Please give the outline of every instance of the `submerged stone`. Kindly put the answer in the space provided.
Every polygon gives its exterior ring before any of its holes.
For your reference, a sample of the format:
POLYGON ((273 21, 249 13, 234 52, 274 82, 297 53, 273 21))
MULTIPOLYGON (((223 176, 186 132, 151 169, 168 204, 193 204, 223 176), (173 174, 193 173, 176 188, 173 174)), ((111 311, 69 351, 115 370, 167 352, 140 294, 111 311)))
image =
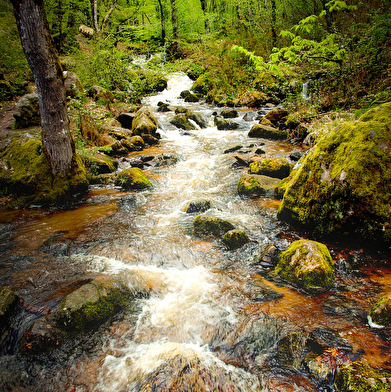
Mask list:
POLYGON ((217 217, 206 215, 199 215, 194 218, 193 225, 194 233, 197 235, 222 235, 229 231, 234 229, 233 224, 226 220, 217 217))
POLYGON ((210 201, 206 200, 198 200, 196 201, 191 201, 186 205, 185 210, 186 213, 197 213, 204 212, 211 208, 211 204, 210 201))
POLYGON ((342 235, 357 238, 388 243, 391 242, 391 178, 391 103, 387 103, 369 111, 356 122, 346 122, 327 135, 321 138, 310 152, 299 161, 300 165, 291 177, 278 212, 278 218, 311 231, 316 235, 342 235))
POLYGON ((250 164, 249 173, 252 174, 256 174, 268 176, 270 177, 282 179, 289 176, 290 170, 290 165, 286 158, 267 158, 256 161, 250 164))
POLYGON ((223 239, 222 239, 224 243, 229 249, 234 250, 240 248, 250 241, 246 232, 243 230, 233 229, 235 230, 231 230, 224 234, 223 239))
POLYGON ((282 252, 279 257, 279 261, 275 269, 275 273, 285 280, 310 293, 315 294, 328 290, 333 283, 334 275, 334 265, 330 254, 326 246, 318 242, 307 240, 299 240, 293 242, 286 251, 282 252))

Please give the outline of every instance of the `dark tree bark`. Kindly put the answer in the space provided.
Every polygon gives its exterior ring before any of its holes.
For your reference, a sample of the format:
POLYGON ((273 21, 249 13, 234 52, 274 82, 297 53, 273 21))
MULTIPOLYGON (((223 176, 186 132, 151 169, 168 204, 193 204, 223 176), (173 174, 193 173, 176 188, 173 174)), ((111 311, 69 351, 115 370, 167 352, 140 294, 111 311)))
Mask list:
POLYGON ((165 21, 164 10, 162 0, 158 0, 159 8, 160 12, 161 30, 161 41, 162 45, 165 45, 166 33, 165 21))
POLYGON ((209 25, 209 21, 207 15, 207 0, 200 0, 201 2, 201 8, 203 12, 204 16, 205 24, 205 33, 208 34, 210 30, 209 25))
POLYGON ((24 52, 35 79, 40 105, 43 147, 51 166, 53 176, 68 174, 71 170, 74 147, 69 129, 69 123, 66 104, 66 97, 61 66, 51 37, 43 3, 43 0, 11 0, 24 52))
POLYGON ((176 0, 171 0, 171 16, 173 36, 173 40, 176 41, 178 38, 178 13, 177 9, 176 0))
POLYGON ((276 4, 275 0, 272 0, 271 3, 271 22, 272 40, 272 46, 273 48, 277 46, 277 41, 276 22, 276 4))

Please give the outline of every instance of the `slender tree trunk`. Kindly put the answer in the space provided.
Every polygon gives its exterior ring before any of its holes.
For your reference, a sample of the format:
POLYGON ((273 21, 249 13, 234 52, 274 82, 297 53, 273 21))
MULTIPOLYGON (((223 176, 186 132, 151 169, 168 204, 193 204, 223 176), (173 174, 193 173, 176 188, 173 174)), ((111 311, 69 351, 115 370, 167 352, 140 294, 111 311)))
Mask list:
POLYGON ((176 0, 171 0, 171 19, 172 23, 173 39, 175 42, 178 38, 178 14, 177 9, 176 0))
POLYGON ((166 31, 165 21, 163 3, 162 5, 162 0, 158 0, 159 7, 160 11, 161 27, 161 41, 162 45, 165 45, 166 31))
POLYGON ((51 37, 42 0, 11 0, 14 8, 14 12, 22 44, 27 60, 32 71, 36 82, 41 114, 42 138, 45 153, 51 165, 53 175, 65 175, 70 172, 74 150, 74 146, 69 130, 69 122, 67 112, 65 91, 61 66, 51 37))
POLYGON ((98 15, 98 4, 97 0, 94 0, 93 3, 93 17, 94 27, 97 33, 99 33, 98 15))
POLYGON ((272 46, 273 48, 277 46, 277 42, 276 23, 276 4, 275 0, 271 0, 271 22, 272 40, 272 46))
POLYGON ((205 33, 208 34, 210 32, 209 19, 208 21, 207 10, 207 0, 201 0, 201 8, 203 12, 204 16, 205 29, 205 33))

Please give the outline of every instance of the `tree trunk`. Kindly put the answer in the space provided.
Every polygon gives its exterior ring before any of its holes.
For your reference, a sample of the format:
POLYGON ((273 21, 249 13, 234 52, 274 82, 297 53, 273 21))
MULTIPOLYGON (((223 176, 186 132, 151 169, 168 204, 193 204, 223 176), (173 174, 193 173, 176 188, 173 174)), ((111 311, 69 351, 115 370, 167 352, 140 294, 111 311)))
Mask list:
POLYGON ((204 16, 205 29, 205 33, 208 34, 210 31, 209 22, 207 14, 207 0, 201 0, 201 8, 203 12, 204 16))
POLYGON ((74 150, 73 144, 69 129, 69 122, 67 112, 65 91, 61 66, 50 34, 43 3, 43 0, 11 0, 14 8, 14 12, 24 52, 36 82, 41 114, 42 138, 45 153, 50 163, 53 175, 65 175, 70 172, 74 150))
POLYGON ((277 46, 277 41, 276 22, 276 4, 275 0, 272 0, 271 3, 271 22, 272 40, 272 46, 273 48, 277 46))
POLYGON ((171 19, 172 23, 173 39, 175 42, 178 38, 178 15, 176 3, 176 0, 171 0, 171 19))
POLYGON ((93 17, 94 27, 97 33, 99 33, 98 15, 98 7, 97 0, 94 0, 93 3, 93 17))
POLYGON ((165 44, 166 30, 165 23, 164 10, 163 5, 161 0, 158 0, 159 7, 160 11, 161 27, 161 42, 164 47, 165 44))

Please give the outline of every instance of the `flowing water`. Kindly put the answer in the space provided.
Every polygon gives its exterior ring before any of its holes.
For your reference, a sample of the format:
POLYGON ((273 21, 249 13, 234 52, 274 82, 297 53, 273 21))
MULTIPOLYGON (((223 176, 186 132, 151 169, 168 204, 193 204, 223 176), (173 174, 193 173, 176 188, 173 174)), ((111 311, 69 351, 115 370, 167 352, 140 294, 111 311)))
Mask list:
MULTIPOLYGON (((300 330, 308 333, 318 327, 326 327, 350 342, 355 354, 373 366, 391 369, 389 353, 390 341, 368 326, 365 316, 376 298, 387 290, 391 282, 391 272, 386 255, 363 248, 347 248, 342 244, 329 245, 339 273, 331 292, 315 297, 305 296, 273 279, 271 273, 274 266, 253 264, 265 245, 272 243, 284 250, 298 235, 276 219, 277 201, 272 198, 248 199, 237 196, 237 181, 246 169, 234 169, 234 156, 223 151, 240 144, 242 153, 262 143, 267 156, 286 156, 302 149, 285 142, 249 139, 247 133, 255 121, 244 121, 244 114, 254 114, 249 108, 239 111, 240 130, 219 132, 213 124, 213 112, 222 110, 203 104, 188 104, 178 97, 180 92, 191 87, 191 82, 185 75, 171 76, 168 88, 159 95, 146 99, 144 103, 156 111, 158 101, 164 101, 173 106, 189 107, 208 121, 208 128, 182 132, 169 123, 175 113, 156 113, 162 138, 158 145, 130 155, 132 159, 144 155, 177 154, 178 162, 173 166, 144 168, 154 185, 152 190, 134 193, 111 187, 93 186, 85 202, 69 210, 45 211, 37 209, 0 212, 0 283, 13 289, 24 301, 18 314, 3 331, 0 362, 0 383, 6 391, 162 391, 175 390, 214 391, 311 391, 324 388, 310 381, 306 372, 290 372, 273 360, 277 344, 288 332, 300 330), (131 284, 136 280, 149 289, 150 297, 138 300, 138 311, 123 313, 93 333, 81 335, 50 353, 32 358, 21 356, 17 349, 21 337, 35 321, 55 308, 60 299, 89 280, 103 274, 120 276, 131 284), (249 234, 251 242, 237 251, 229 251, 218 238, 196 237, 192 231, 193 214, 185 213, 187 202, 206 198, 212 203, 208 214, 226 219, 249 234), (267 300, 259 293, 264 284, 276 295, 267 300)), ((129 159, 120 162, 120 170, 129 166, 129 159)))

